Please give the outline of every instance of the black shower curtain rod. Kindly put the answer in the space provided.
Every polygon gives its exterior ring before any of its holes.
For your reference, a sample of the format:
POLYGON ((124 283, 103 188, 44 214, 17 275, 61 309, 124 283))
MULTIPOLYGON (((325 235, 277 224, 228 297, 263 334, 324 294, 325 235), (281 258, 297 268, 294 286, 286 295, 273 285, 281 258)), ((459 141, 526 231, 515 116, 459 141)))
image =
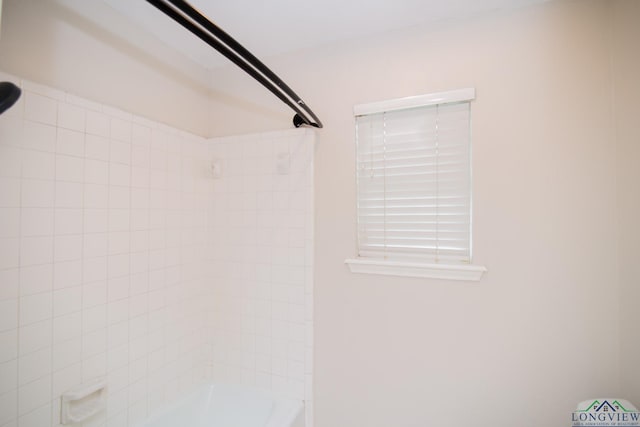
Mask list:
POLYGON ((146 0, 150 3, 217 50, 228 59, 245 71, 296 112, 293 119, 294 126, 298 127, 304 124, 319 128, 324 126, 313 112, 295 92, 288 86, 274 73, 238 42, 185 1, 181 0, 146 0))

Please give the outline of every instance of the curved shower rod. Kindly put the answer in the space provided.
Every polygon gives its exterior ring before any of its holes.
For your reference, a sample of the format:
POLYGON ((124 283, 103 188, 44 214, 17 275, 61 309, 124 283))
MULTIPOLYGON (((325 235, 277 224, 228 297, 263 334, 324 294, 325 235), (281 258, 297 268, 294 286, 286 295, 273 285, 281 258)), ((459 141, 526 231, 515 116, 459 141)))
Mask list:
POLYGON ((295 111, 293 122, 296 128, 304 124, 318 128, 324 127, 319 119, 297 94, 274 73, 244 47, 219 27, 212 22, 184 0, 146 0, 180 24, 202 40, 217 50, 223 55, 255 79, 287 105, 295 111))

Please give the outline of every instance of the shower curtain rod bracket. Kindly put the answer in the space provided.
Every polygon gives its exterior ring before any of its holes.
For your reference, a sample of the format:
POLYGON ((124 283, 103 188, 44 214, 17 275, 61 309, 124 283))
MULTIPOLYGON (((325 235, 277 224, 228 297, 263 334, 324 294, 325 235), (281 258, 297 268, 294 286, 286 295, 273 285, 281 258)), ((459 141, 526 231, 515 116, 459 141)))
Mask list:
POLYGON ((303 125, 305 124, 305 122, 303 118, 298 114, 296 113, 293 117, 293 123, 296 128, 298 128, 303 125))

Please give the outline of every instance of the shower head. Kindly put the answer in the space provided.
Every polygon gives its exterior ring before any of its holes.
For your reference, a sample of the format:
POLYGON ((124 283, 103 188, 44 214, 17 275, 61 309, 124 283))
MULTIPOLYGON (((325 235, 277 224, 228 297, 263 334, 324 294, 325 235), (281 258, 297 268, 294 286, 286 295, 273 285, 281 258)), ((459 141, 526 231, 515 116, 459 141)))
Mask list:
POLYGON ((14 84, 10 82, 0 82, 0 114, 4 113, 7 109, 14 105, 14 104, 19 98, 21 94, 21 90, 14 84))

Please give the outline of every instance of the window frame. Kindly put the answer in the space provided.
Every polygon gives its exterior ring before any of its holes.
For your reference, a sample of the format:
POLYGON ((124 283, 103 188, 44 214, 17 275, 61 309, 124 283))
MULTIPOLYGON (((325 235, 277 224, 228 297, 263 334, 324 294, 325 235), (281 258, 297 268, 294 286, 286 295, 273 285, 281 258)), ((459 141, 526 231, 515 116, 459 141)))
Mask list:
MULTIPOLYGON (((470 263, 443 263, 415 261, 391 260, 381 258, 359 257, 344 260, 352 273, 361 273, 411 277, 429 278, 453 280, 479 281, 486 270, 484 266, 474 265, 470 263)), ((475 88, 466 88, 455 90, 402 98, 356 105, 353 107, 354 119, 359 116, 391 112, 405 109, 434 106, 441 104, 446 104, 460 102, 469 102, 475 99, 475 88)), ((472 245, 472 240, 470 235, 469 248, 469 254, 471 257, 472 245)), ((471 173, 471 164, 469 164, 469 172, 471 173)), ((470 218, 472 222, 472 211, 470 218)))

